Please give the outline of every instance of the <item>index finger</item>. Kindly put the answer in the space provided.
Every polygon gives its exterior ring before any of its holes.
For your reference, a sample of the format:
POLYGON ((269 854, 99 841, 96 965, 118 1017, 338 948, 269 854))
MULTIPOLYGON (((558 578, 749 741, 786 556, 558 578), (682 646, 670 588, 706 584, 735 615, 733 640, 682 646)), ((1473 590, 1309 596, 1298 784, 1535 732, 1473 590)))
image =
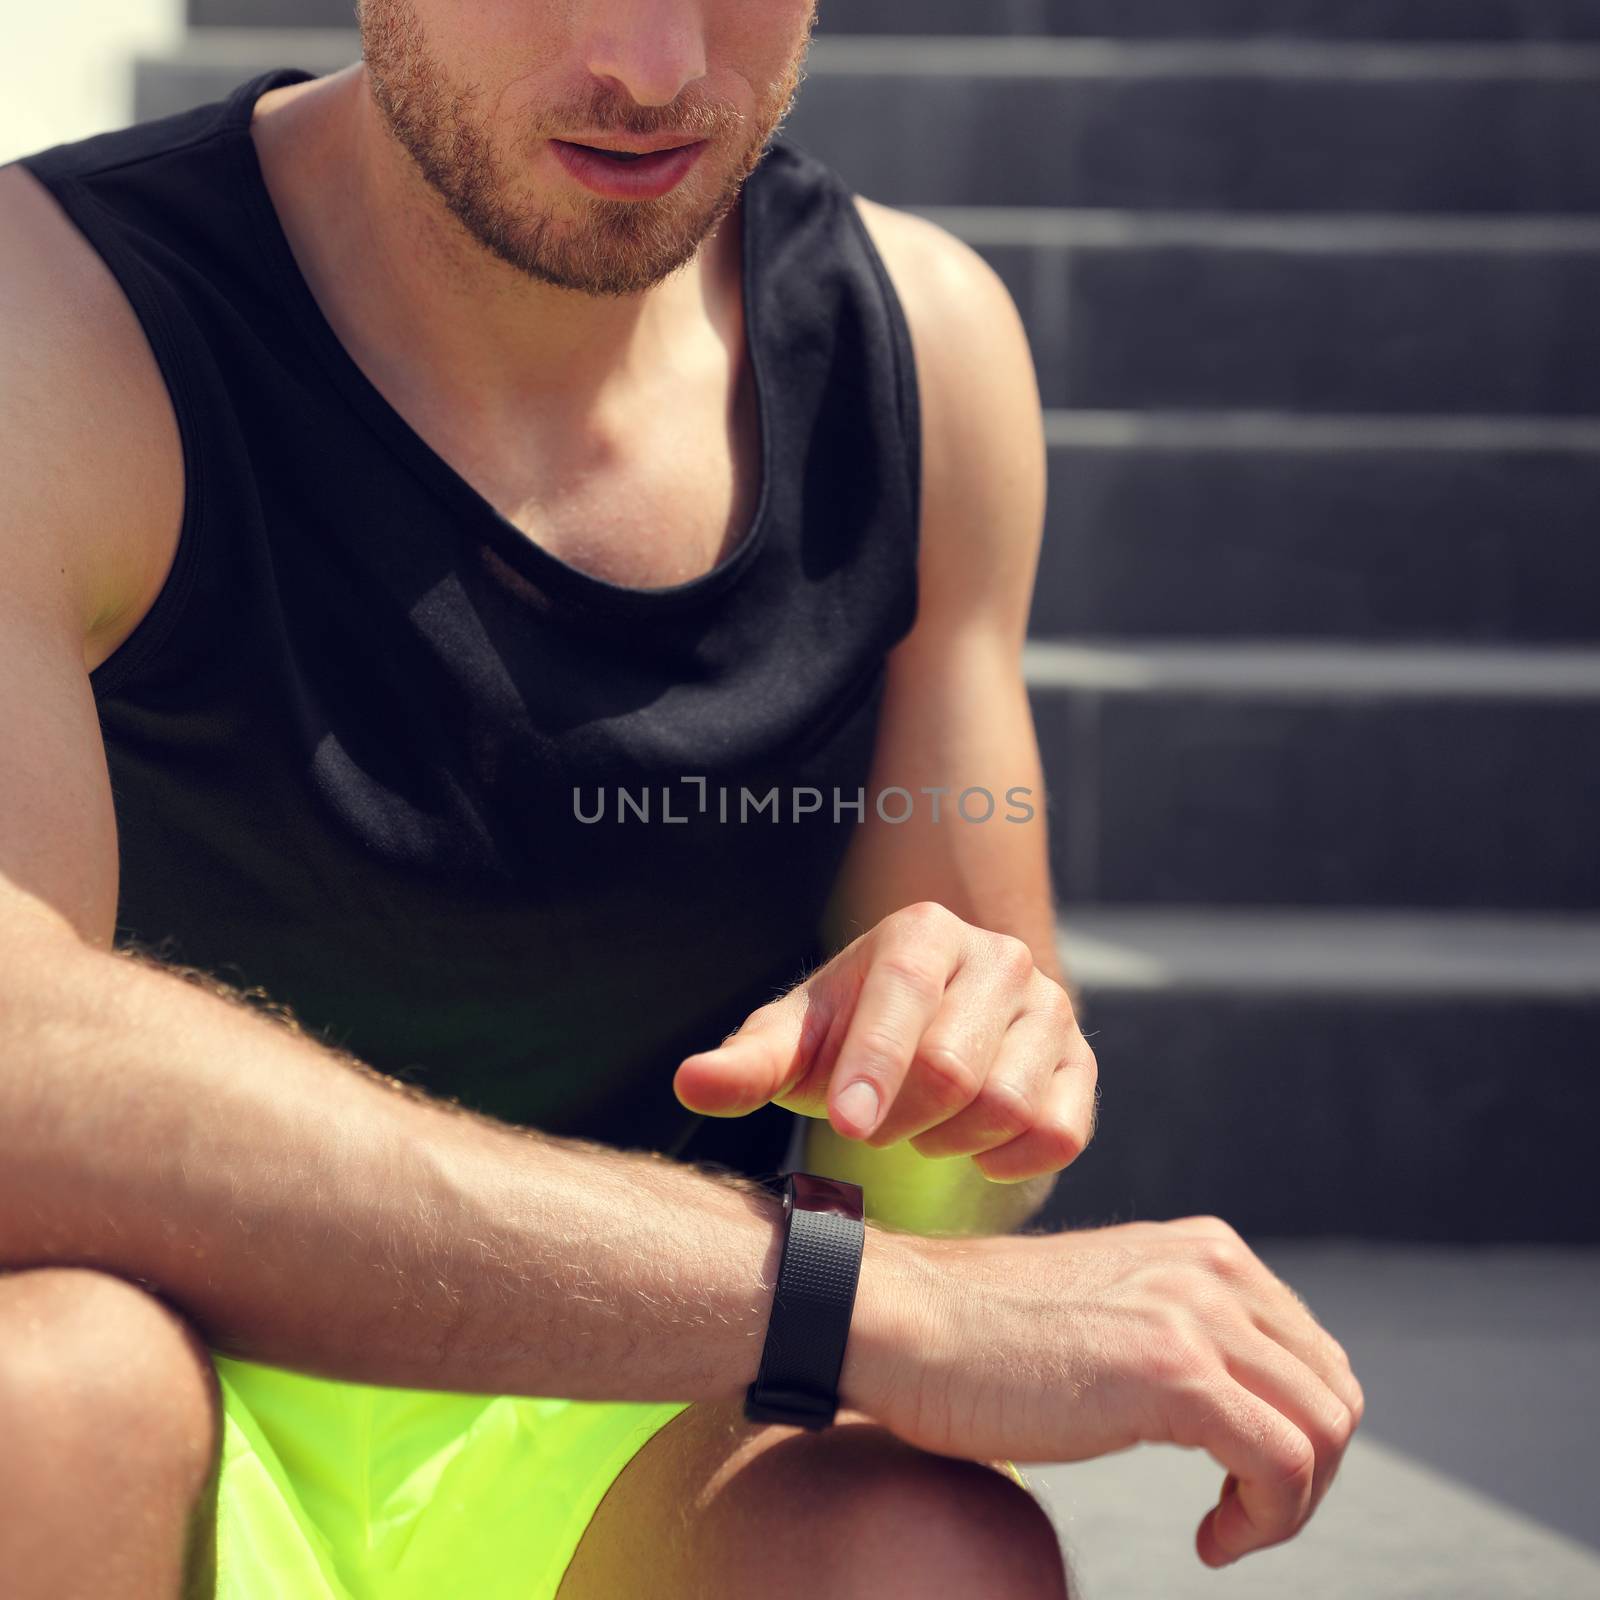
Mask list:
POLYGON ((905 934, 887 934, 881 947, 874 948, 829 1080, 829 1118, 835 1130, 847 1137, 866 1139, 883 1121, 903 1086, 922 1036, 940 1010, 948 982, 960 965, 960 946, 929 932, 913 945, 905 934))
POLYGON ((1197 1552, 1208 1566, 1222 1566, 1242 1555, 1291 1538, 1309 1516, 1317 1455, 1309 1438, 1273 1407, 1232 1379, 1222 1379, 1194 1393, 1194 1404, 1201 1415, 1185 1430, 1174 1430, 1176 1443, 1196 1442, 1224 1467, 1229 1475, 1217 1506, 1207 1513, 1197 1532, 1197 1552))

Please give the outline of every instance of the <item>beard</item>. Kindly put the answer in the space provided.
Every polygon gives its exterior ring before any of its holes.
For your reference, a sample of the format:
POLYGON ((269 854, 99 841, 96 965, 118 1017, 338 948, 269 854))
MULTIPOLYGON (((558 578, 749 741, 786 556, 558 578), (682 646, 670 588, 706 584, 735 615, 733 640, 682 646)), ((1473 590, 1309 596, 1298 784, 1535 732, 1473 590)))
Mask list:
POLYGON ((805 35, 779 78, 765 88, 751 117, 704 98, 682 99, 671 107, 643 107, 623 102, 597 82, 588 99, 563 109, 547 137, 569 128, 646 136, 668 130, 739 149, 711 199, 696 198, 685 186, 655 200, 621 201, 585 193, 558 199, 525 198, 482 113, 482 90, 453 82, 432 53, 411 0, 361 0, 357 11, 371 96, 386 126, 452 215, 481 246, 531 280, 595 296, 633 296, 653 288, 692 261, 704 239, 729 212, 793 104, 817 11, 813 4, 805 35))

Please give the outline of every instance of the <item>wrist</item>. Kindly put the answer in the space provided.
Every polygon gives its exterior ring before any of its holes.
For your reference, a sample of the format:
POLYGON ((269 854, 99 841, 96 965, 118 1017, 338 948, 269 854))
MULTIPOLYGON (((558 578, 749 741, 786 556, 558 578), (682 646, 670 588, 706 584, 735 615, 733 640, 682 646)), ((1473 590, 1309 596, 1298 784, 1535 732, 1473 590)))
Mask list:
POLYGON ((920 1355, 932 1330, 938 1325, 942 1277, 925 1240, 867 1224, 855 1306, 838 1385, 840 1405, 880 1419, 895 1408, 895 1397, 911 1389, 920 1355))

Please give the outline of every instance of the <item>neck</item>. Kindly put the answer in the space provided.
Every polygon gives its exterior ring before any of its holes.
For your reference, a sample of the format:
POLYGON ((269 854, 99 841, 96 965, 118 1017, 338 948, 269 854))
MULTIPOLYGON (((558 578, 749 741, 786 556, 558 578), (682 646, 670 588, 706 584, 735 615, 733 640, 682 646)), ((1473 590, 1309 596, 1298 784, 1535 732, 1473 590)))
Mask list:
POLYGON ((483 246, 457 221, 381 120, 360 64, 331 76, 264 95, 251 129, 274 200, 304 275, 340 338, 380 384, 392 390, 424 390, 441 411, 492 430, 497 418, 516 419, 556 403, 570 419, 602 406, 608 389, 666 361, 706 324, 727 335, 739 313, 739 203, 724 218, 686 269, 638 296, 594 296, 531 279, 483 246))

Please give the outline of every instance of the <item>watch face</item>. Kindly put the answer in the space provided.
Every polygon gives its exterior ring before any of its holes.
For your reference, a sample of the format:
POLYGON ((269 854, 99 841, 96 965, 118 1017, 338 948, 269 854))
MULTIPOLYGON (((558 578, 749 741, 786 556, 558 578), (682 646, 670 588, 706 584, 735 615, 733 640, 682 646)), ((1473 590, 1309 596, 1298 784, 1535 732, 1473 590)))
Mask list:
POLYGON ((791 1175, 793 1204, 796 1208, 810 1211, 833 1212, 854 1220, 863 1220, 863 1199, 861 1186, 852 1183, 795 1171, 791 1175))

